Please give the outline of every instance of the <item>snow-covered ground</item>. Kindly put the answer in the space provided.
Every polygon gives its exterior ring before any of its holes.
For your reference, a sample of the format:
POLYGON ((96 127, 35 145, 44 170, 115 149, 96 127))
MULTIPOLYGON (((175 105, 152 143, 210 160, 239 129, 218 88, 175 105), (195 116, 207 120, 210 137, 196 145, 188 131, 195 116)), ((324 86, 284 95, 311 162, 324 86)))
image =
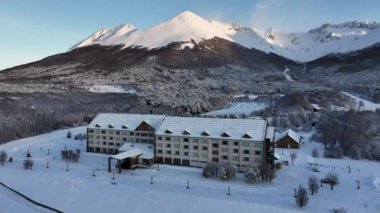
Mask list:
POLYGON ((215 116, 234 115, 240 115, 244 114, 248 115, 253 112, 258 111, 265 109, 268 105, 266 103, 253 101, 251 102, 234 102, 230 103, 223 109, 218 110, 205 113, 205 115, 210 116, 215 116))
POLYGON ((91 92, 98 93, 124 93, 133 94, 137 94, 137 91, 133 89, 125 89, 124 87, 117 85, 95 85, 90 87, 87 89, 91 92))
POLYGON ((360 110, 360 111, 364 111, 368 110, 371 111, 375 111, 376 109, 380 109, 380 104, 377 104, 367 100, 361 98, 351 94, 347 92, 341 92, 344 94, 350 97, 354 100, 356 104, 356 108, 360 110))
MULTIPOLYGON (((250 184, 245 183, 242 174, 238 174, 234 180, 226 181, 211 178, 207 179, 203 178, 201 169, 166 165, 160 165, 159 171, 155 165, 150 168, 131 170, 123 170, 122 174, 116 174, 116 179, 112 181, 112 175, 106 171, 107 155, 82 152, 81 157, 78 163, 69 163, 61 159, 59 153, 66 145, 68 149, 78 149, 85 150, 85 145, 72 139, 65 139, 67 130, 61 130, 46 134, 14 141, 0 146, 0 150, 6 150, 8 155, 13 157, 14 162, 0 166, 0 181, 25 194, 35 200, 66 212, 180 212, 266 212, 270 213, 287 212, 326 212, 333 208, 347 208, 349 212, 380 212, 379 188, 380 168, 380 162, 360 161, 345 159, 326 159, 322 158, 314 159, 310 156, 311 149, 317 147, 322 155, 322 146, 314 142, 309 144, 308 138, 311 134, 303 134, 305 143, 301 145, 301 149, 296 151, 298 155, 294 165, 283 166, 272 183, 250 184), (300 184, 306 185, 309 175, 315 175, 320 178, 324 177, 328 171, 334 170, 338 173, 341 183, 332 191, 328 186, 324 186, 319 193, 310 198, 309 205, 302 209, 296 208, 292 190, 300 184), (35 163, 33 170, 23 170, 22 163, 29 148, 35 163), (321 164, 319 173, 313 172, 308 166, 308 162, 321 164), (356 180, 360 180, 361 186, 360 190, 356 190, 356 180), (227 195, 227 186, 231 186, 231 196, 227 195), (191 188, 186 190, 186 183, 189 179, 191 188), (349 165, 353 168, 351 173, 346 172, 349 165), (96 176, 92 178, 92 172, 95 168, 96 176), (154 183, 150 184, 150 177, 153 176, 154 183), (50 167, 46 168, 47 161, 51 162, 50 167), (65 171, 68 163, 69 171, 65 171)), ((23 202, 19 202, 0 190, 0 212, 33 212, 23 202)), ((276 150, 282 160, 289 160, 289 152, 295 150, 282 150, 276 150)), ((71 129, 73 134, 86 131, 84 127, 71 129)))

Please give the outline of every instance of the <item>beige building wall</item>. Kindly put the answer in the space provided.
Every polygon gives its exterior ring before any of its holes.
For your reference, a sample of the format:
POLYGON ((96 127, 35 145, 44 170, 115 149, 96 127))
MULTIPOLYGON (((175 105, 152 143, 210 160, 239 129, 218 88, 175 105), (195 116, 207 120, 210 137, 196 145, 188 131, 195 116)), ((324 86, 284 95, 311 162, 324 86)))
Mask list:
POLYGON ((115 154, 118 153, 118 149, 126 142, 143 143, 147 143, 154 144, 155 136, 153 132, 139 131, 120 129, 112 129, 106 128, 108 129, 96 128, 87 128, 88 144, 88 151, 91 152, 111 154, 115 154))
POLYGON ((162 135, 157 135, 156 140, 155 157, 165 163, 180 165, 185 165, 199 167, 204 167, 210 162, 232 163, 238 166, 239 171, 245 171, 246 167, 259 166, 263 163, 264 153, 264 149, 263 142, 259 141, 240 140, 222 139, 216 139, 201 137, 172 136, 162 135))

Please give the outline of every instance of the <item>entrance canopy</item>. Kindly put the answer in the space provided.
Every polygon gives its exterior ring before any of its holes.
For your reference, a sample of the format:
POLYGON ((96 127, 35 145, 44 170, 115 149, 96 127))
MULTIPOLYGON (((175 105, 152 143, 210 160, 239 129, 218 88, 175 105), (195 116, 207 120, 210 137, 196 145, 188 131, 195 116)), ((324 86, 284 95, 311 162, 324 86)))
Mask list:
POLYGON ((141 159, 153 159, 154 157, 154 153, 153 146, 152 144, 140 143, 133 143, 127 142, 129 143, 124 143, 119 149, 120 154, 115 155, 112 157, 122 157, 122 159, 124 159, 130 157, 134 157, 138 156, 141 159))

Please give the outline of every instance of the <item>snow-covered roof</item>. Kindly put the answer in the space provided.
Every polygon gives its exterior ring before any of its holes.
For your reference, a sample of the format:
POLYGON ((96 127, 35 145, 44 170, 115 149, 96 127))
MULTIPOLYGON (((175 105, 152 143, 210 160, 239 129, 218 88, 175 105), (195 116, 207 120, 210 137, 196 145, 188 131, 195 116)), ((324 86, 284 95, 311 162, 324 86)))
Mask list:
POLYGON ((129 157, 138 156, 139 154, 139 158, 144 159, 151 159, 154 157, 153 150, 153 146, 152 144, 140 143, 134 143, 126 142, 128 143, 124 143, 119 149, 119 155, 122 157, 126 158, 126 156, 129 157))
POLYGON ((100 128, 121 129, 125 129, 134 130, 144 121, 154 128, 157 129, 164 118, 165 117, 164 115, 140 114, 126 114, 104 113, 99 113, 93 120, 89 125, 88 127, 91 128, 100 128))
POLYGON ((136 157, 143 154, 143 151, 139 149, 131 149, 131 150, 124 152, 111 156, 111 158, 117 159, 118 160, 122 160, 127 158, 136 157))
POLYGON ((275 141, 279 141, 277 140, 284 138, 282 137, 288 136, 292 138, 295 142, 300 143, 301 136, 292 130, 290 129, 286 130, 285 132, 279 133, 275 135, 275 141))
POLYGON ((166 117, 159 128, 156 132, 157 135, 184 136, 185 131, 191 133, 187 136, 192 137, 216 138, 225 139, 246 140, 263 141, 265 137, 266 133, 267 121, 260 119, 236 119, 214 118, 206 118, 184 117, 166 117), (242 136, 248 135, 252 138, 242 136), (168 128, 172 133, 167 132, 168 128))
POLYGON ((266 139, 269 139, 271 143, 272 141, 273 143, 274 137, 274 132, 275 128, 273 127, 267 127, 266 134, 266 139))

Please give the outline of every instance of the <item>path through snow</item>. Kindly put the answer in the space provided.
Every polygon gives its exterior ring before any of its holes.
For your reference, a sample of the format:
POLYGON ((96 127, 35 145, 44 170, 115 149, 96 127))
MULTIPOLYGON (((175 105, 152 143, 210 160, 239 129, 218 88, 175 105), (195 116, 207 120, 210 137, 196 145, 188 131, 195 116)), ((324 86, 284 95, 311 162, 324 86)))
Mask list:
POLYGON ((285 65, 285 70, 283 72, 285 76, 286 80, 290 81, 294 81, 294 79, 287 73, 291 70, 286 66, 285 65))

